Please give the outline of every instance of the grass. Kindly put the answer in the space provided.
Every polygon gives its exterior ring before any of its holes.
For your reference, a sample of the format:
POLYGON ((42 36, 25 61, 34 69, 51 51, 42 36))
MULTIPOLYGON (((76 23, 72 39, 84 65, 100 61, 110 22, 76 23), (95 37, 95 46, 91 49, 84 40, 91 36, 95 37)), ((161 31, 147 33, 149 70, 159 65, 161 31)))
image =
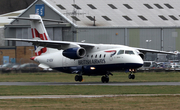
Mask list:
POLYGON ((115 94, 179 94, 180 92, 180 86, 98 86, 100 85, 94 86, 75 86, 65 85, 63 86, 0 86, 0 96, 20 95, 96 95, 115 94))
POLYGON ((136 97, 125 97, 121 96, 123 97, 113 97, 93 98, 78 98, 58 99, 18 99, 0 100, 0 110, 8 109, 9 110, 13 109, 22 110, 26 109, 27 110, 49 110, 55 109, 60 110, 58 109, 67 110, 72 110, 70 109, 76 110, 80 110, 78 109, 85 110, 179 110, 180 106, 179 104, 180 102, 180 97, 178 96, 166 96, 140 97, 134 96, 136 97))
MULTIPOLYGON (((176 94, 180 93, 180 86, 100 86, 90 85, 84 86, 82 85, 78 86, 68 85, 64 85, 62 86, 0 86, 0 94, 1 96, 6 95, 78 95, 80 94, 84 95, 88 95, 115 94, 176 94)), ((11 73, 9 74, 0 74, 0 81, 4 82, 8 81, 9 82, 75 82, 73 77, 75 76, 74 74, 56 73, 11 73)), ((156 72, 149 73, 151 72, 143 73, 137 73, 136 75, 136 79, 130 81, 127 77, 128 74, 124 73, 120 73, 116 72, 112 78, 110 75, 110 82, 152 82, 167 81, 172 82, 179 81, 180 73, 178 72, 169 72, 167 73, 163 72, 155 73, 156 72)), ((85 81, 83 82, 100 82, 100 77, 98 76, 84 76, 85 81)))
MULTIPOLYGON (((0 74, 0 82, 75 82, 74 79, 75 74, 69 74, 57 72, 49 73, 45 73, 41 72, 43 73, 18 73, 0 74)), ((120 72, 114 72, 113 74, 115 75, 111 76, 110 77, 110 82, 176 82, 180 81, 179 76, 180 78, 180 72, 152 72, 136 73, 136 78, 133 80, 129 80, 128 77, 128 73, 120 72)), ((83 76, 84 80, 84 82, 101 82, 101 76, 83 76)))
MULTIPOLYGON (((180 107, 179 102, 180 104, 180 96, 178 95, 175 96, 172 94, 180 94, 180 86, 111 86, 89 85, 86 86, 82 85, 78 86, 68 85, 64 85, 62 86, 0 86, 0 96, 7 96, 42 95, 95 95, 118 94, 165 94, 162 96, 126 96, 114 97, 92 98, 77 98, 55 99, 0 99, 0 110, 5 110, 3 109, 12 110, 10 109, 17 110, 25 110, 23 109, 30 110, 41 110, 58 109, 69 110, 74 109, 72 110, 80 109, 84 110, 86 109, 93 110, 91 109, 102 110, 125 110, 129 109, 136 110, 157 110, 161 109, 166 110, 178 110, 180 107), (173 95, 165 95, 167 94, 171 94, 173 95)), ((12 73, 8 74, 0 74, 0 81, 3 82, 63 82, 74 82, 74 74, 56 73, 12 73)), ((179 82, 180 72, 160 72, 156 73, 154 72, 136 73, 136 79, 130 80, 126 77, 129 75, 125 73, 115 72, 113 77, 110 76, 110 82, 170 82, 179 82)), ((84 76, 84 82, 100 82, 101 76, 84 76)))

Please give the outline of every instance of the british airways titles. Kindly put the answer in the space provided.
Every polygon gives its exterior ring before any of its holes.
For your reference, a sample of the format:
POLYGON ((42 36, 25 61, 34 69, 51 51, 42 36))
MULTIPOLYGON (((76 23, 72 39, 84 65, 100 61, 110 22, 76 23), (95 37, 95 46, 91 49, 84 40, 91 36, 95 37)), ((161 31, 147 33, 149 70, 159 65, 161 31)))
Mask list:
POLYGON ((78 64, 80 65, 84 65, 95 64, 105 64, 106 63, 105 59, 91 59, 89 60, 78 60, 78 64))

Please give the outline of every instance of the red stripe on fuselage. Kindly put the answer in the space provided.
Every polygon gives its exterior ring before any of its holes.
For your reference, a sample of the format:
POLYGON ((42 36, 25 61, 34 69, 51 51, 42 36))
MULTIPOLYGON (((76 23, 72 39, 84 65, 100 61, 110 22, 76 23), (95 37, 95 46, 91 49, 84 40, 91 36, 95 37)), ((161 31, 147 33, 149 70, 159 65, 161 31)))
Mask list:
POLYGON ((104 51, 107 52, 116 52, 116 50, 110 50, 108 51, 104 51))

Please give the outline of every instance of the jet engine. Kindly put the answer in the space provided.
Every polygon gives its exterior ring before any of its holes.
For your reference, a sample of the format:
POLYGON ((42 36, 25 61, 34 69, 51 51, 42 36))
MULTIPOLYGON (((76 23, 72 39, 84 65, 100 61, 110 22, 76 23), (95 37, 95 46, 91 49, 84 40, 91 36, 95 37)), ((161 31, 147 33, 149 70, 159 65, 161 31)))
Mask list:
POLYGON ((84 48, 80 47, 75 47, 73 48, 69 48, 65 50, 62 52, 63 56, 64 56, 71 59, 78 59, 83 58, 86 54, 86 50, 84 48))

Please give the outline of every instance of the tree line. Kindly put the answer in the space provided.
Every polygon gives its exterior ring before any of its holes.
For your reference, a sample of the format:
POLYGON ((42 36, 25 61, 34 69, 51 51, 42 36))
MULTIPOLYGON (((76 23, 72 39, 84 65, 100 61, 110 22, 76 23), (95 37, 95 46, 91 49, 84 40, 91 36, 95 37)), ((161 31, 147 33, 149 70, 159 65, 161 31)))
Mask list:
POLYGON ((31 4, 36 0, 0 0, 0 14, 3 14, 11 12, 16 11, 27 8, 30 4, 31 4))

